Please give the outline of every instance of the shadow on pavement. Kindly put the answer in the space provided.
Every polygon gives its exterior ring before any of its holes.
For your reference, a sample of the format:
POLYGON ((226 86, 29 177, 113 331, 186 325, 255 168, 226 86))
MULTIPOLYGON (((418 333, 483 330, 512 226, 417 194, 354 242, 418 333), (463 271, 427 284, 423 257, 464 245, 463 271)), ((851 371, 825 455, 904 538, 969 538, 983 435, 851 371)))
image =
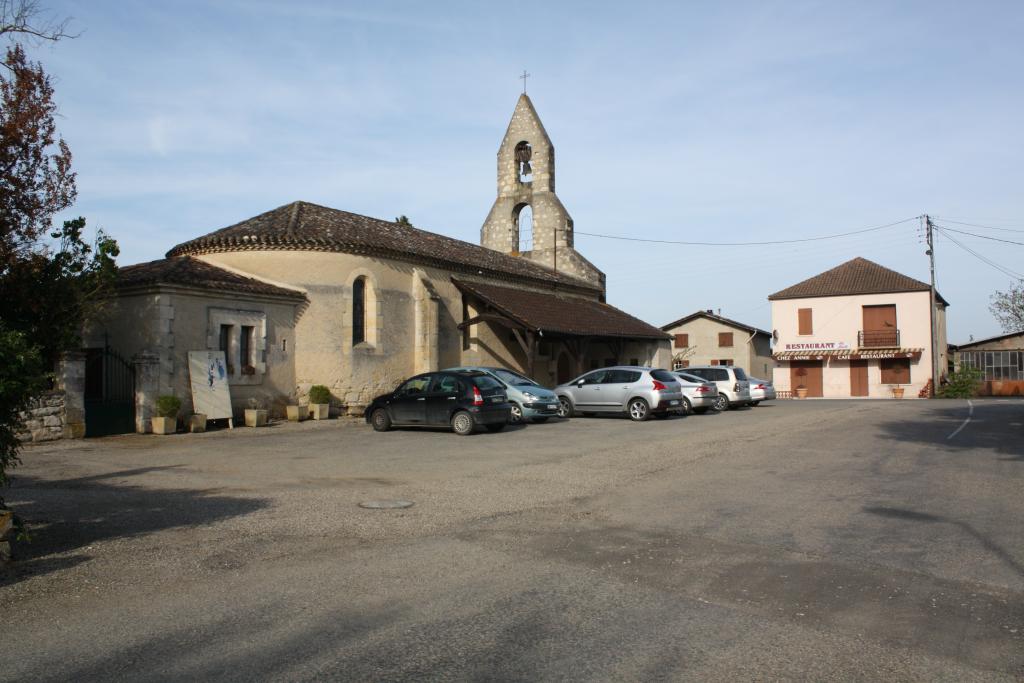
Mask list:
POLYGON ((180 467, 174 465, 124 470, 65 480, 49 480, 26 476, 16 477, 7 493, 8 504, 26 521, 32 542, 17 544, 14 562, 0 572, 0 586, 14 583, 26 578, 71 567, 89 560, 88 546, 94 542, 118 538, 129 538, 167 529, 208 524, 250 513, 269 506, 271 501, 261 498, 243 498, 215 495, 210 490, 153 488, 107 481, 180 467), (70 557, 66 553, 80 551, 70 557))
POLYGON ((1020 428, 1011 426, 1010 420, 1024 421, 1024 414, 1005 404, 987 403, 976 403, 970 423, 961 431, 953 435, 968 416, 969 411, 966 403, 936 400, 933 407, 912 419, 879 423, 879 428, 885 436, 904 442, 914 442, 949 449, 969 451, 989 451, 1007 456, 997 460, 1024 462, 1024 442, 1020 428))

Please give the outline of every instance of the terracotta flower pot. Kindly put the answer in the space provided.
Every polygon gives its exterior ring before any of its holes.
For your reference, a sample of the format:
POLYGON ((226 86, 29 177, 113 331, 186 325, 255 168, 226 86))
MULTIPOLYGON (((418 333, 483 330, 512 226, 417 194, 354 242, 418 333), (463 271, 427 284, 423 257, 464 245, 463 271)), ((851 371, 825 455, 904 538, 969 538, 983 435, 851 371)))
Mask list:
POLYGON ((798 387, 795 391, 798 399, 804 399, 807 397, 808 389, 804 387, 798 387))
POLYGON ((904 394, 904 387, 892 387, 892 394, 894 399, 899 399, 903 398, 904 394))

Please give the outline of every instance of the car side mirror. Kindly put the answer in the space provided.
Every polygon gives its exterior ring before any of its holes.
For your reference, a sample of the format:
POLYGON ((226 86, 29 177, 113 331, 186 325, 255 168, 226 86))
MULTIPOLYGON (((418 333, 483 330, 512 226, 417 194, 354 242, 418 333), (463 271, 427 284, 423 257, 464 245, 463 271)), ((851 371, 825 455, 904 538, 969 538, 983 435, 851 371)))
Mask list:
POLYGON ((577 383, 577 387, 581 387, 587 383, 588 382, 584 379, 580 379, 577 383))

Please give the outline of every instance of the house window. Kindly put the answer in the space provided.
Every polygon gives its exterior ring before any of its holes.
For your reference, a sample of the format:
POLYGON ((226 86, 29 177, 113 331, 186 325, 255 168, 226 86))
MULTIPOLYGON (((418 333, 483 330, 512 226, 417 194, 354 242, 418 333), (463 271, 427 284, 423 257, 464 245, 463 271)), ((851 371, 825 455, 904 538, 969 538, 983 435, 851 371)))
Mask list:
POLYGON ((219 343, 218 347, 225 355, 225 361, 227 365, 227 371, 229 375, 234 375, 234 365, 231 350, 233 329, 233 325, 221 324, 219 330, 219 343))
POLYGON ((798 311, 798 315, 799 335, 813 335, 813 324, 812 309, 808 308, 800 308, 798 311))
POLYGON ((733 347, 733 332, 721 332, 718 336, 719 344, 718 342, 719 347, 733 347))
POLYGON ((677 360, 673 362, 673 370, 679 370, 684 369, 689 367, 690 362, 687 360, 677 360))
POLYGON ((251 375, 255 373, 255 362, 253 357, 254 339, 254 326, 241 326, 241 333, 239 341, 239 355, 242 375, 251 375))
POLYGON ((680 334, 676 334, 674 344, 675 348, 685 348, 689 346, 687 333, 682 333, 680 334))
POLYGON ((365 320, 365 303, 366 277, 359 277, 353 283, 352 291, 353 295, 352 318, 352 341, 353 345, 357 345, 366 341, 365 336, 366 331, 365 320))
POLYGON ((881 380, 882 384, 910 384, 910 359, 883 359, 880 361, 881 371, 881 380))
POLYGON ((710 363, 712 365, 716 365, 731 366, 734 364, 732 359, 720 359, 716 360, 711 360, 710 363))

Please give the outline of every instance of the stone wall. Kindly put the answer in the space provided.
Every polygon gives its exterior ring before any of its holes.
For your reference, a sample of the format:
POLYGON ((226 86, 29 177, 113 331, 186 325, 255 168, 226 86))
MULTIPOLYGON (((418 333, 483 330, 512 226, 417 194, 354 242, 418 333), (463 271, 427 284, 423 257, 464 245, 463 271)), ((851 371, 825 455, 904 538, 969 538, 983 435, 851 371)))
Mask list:
POLYGON ((33 400, 27 412, 20 413, 26 429, 17 436, 22 442, 39 442, 57 440, 64 437, 65 419, 65 391, 54 390, 46 392, 33 400))

